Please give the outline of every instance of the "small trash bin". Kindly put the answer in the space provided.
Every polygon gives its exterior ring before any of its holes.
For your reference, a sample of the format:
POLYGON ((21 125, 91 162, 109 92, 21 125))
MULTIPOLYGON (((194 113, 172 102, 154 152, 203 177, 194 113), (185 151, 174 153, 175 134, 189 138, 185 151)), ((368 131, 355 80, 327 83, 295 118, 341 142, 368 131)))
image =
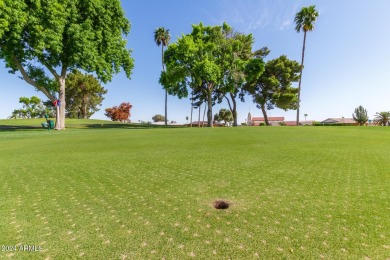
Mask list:
POLYGON ((48 120, 48 127, 49 131, 50 129, 54 129, 54 121, 52 120, 48 120))

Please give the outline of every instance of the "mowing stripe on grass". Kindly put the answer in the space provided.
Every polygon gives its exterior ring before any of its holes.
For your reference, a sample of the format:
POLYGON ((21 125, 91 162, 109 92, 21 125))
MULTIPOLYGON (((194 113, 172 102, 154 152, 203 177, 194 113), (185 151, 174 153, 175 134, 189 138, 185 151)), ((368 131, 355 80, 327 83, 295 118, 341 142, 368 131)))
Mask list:
POLYGON ((43 247, 41 252, 1 252, 0 257, 9 256, 39 258, 120 258, 125 259, 164 258, 233 258, 237 259, 260 258, 362 258, 366 257, 384 259, 390 257, 390 186, 387 159, 390 155, 389 141, 390 129, 371 127, 258 127, 199 129, 180 128, 175 129, 77 128, 60 131, 33 130, 0 132, 0 207, 0 245, 35 245, 43 247), (218 199, 228 200, 231 206, 223 211, 214 209, 213 202, 218 199))

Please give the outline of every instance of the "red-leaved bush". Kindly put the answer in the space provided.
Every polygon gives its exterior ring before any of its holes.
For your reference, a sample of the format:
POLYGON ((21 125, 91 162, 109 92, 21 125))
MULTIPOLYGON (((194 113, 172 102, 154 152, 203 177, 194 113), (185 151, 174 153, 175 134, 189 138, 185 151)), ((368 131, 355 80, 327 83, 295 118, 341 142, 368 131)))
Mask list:
POLYGON ((112 121, 129 122, 131 121, 129 119, 131 115, 130 110, 132 107, 133 106, 129 103, 124 102, 117 106, 113 106, 115 107, 105 109, 105 116, 109 117, 112 121))

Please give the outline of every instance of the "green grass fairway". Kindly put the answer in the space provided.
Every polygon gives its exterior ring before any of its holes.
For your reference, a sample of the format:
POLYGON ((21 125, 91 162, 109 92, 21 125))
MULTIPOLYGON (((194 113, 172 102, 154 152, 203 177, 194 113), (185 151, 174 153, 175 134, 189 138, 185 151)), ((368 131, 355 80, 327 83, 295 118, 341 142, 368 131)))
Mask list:
MULTIPOLYGON (((2 248, 0 258, 27 259, 185 259, 189 258, 210 259, 390 259, 390 127, 250 127, 205 129, 191 128, 140 128, 114 124, 109 128, 102 122, 80 124, 70 121, 70 128, 63 131, 49 131, 39 128, 27 129, 30 122, 21 127, 14 126, 0 131, 0 244, 2 248), (211 206, 215 199, 224 199, 232 203, 228 210, 216 210, 211 206), (19 250, 26 245, 36 247, 40 252, 28 252, 19 250)), ((11 124, 0 120, 0 125, 11 124)))

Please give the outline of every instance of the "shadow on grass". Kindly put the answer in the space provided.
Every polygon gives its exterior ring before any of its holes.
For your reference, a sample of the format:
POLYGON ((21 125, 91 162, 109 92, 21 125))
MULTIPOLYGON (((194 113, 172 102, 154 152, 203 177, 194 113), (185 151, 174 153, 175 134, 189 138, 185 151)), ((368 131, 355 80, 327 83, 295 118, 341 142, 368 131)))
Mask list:
POLYGON ((21 126, 13 125, 0 125, 0 131, 17 131, 34 130, 46 130, 47 132, 47 129, 45 129, 40 126, 29 126, 19 125, 21 126))
MULTIPOLYGON (((111 123, 110 123, 106 124, 68 124, 66 125, 66 129, 156 129, 179 128, 183 128, 186 127, 181 125, 179 126, 171 126, 173 125, 166 126, 162 125, 134 124, 111 123)), ((47 131, 49 130, 40 126, 17 125, 0 125, 0 131, 19 131, 36 130, 47 131)))
POLYGON ((149 124, 151 125, 145 124, 129 124, 113 123, 109 123, 107 124, 69 124, 65 127, 67 128, 88 129, 156 129, 177 128, 182 128, 186 126, 173 126, 155 125, 149 124))

